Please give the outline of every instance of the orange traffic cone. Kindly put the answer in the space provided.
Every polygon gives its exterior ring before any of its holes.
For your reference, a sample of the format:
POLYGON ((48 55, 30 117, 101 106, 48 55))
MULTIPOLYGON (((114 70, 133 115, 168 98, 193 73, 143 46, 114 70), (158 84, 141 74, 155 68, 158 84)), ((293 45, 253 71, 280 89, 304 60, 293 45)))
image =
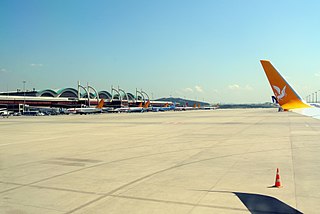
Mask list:
POLYGON ((282 187, 281 184, 280 180, 279 169, 277 168, 276 178, 274 187, 275 187, 279 188, 282 187))

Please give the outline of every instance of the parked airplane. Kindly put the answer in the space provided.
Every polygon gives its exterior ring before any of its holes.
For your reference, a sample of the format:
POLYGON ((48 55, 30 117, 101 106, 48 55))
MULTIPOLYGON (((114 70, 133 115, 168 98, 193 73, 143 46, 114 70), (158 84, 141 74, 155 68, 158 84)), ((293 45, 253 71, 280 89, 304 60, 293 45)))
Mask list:
POLYGON ((150 104, 150 103, 149 99, 142 107, 142 103, 140 103, 138 107, 125 107, 117 108, 111 111, 114 112, 130 112, 128 113, 135 112, 143 112, 148 111, 148 108, 150 104))
POLYGON ((271 87, 274 93, 274 98, 280 106, 284 111, 289 111, 288 110, 319 119, 320 119, 320 108, 315 108, 320 106, 316 104, 306 103, 281 75, 268 60, 260 60, 260 61, 265 72, 271 87))
POLYGON ((104 104, 104 99, 101 99, 97 106, 92 108, 91 107, 77 108, 72 108, 68 109, 69 114, 70 113, 83 114, 102 113, 102 109, 104 104))
POLYGON ((152 107, 152 108, 151 110, 155 112, 162 111, 168 111, 175 110, 175 103, 169 106, 169 105, 167 102, 164 106, 160 107, 152 107))
POLYGON ((200 107, 199 109, 204 110, 214 110, 218 108, 218 106, 202 106, 204 107, 200 107))
POLYGON ((177 107, 176 106, 174 110, 179 111, 194 110, 197 108, 196 104, 195 104, 191 107, 192 106, 188 106, 187 102, 186 105, 186 106, 177 107))
POLYGON ((14 113, 11 111, 9 111, 5 108, 1 108, 0 111, 0 116, 7 117, 8 117, 14 113))
POLYGON ((149 99, 143 106, 144 107, 130 107, 128 112, 143 112, 148 111, 148 108, 150 104, 150 103, 149 99))
POLYGON ((173 104, 169 106, 167 103, 164 107, 160 107, 159 110, 160 111, 170 111, 175 110, 176 106, 176 105, 174 102, 173 104))
POLYGON ((161 108, 165 108, 169 106, 169 104, 167 103, 165 104, 161 107, 150 107, 150 109, 151 111, 156 112, 160 111, 161 108))

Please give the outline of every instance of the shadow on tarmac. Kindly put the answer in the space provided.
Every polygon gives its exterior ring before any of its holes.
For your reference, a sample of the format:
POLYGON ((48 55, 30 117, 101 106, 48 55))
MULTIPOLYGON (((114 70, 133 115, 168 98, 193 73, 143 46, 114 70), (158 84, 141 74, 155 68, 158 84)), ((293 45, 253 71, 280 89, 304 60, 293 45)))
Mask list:
POLYGON ((218 191, 209 191, 205 190, 208 192, 223 193, 232 193, 236 195, 252 214, 267 214, 271 213, 278 214, 301 214, 303 213, 299 211, 285 203, 281 201, 276 198, 269 196, 257 194, 247 193, 238 192, 218 191))
POLYGON ((291 213, 300 214, 303 213, 299 211, 290 206, 283 202, 273 197, 268 196, 264 195, 247 193, 233 192, 241 201, 248 209, 251 213, 255 214, 270 213, 286 213, 284 214, 291 213))

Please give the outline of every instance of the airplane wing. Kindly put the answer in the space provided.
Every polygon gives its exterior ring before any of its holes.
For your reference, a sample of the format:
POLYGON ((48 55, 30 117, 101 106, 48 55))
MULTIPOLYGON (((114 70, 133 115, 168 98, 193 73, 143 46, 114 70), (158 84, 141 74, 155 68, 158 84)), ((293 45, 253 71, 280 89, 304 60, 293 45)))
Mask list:
POLYGON ((260 60, 261 63, 269 82, 271 87, 273 87, 280 94, 275 94, 276 97, 280 95, 281 99, 278 100, 279 104, 285 111, 294 109, 303 108, 308 108, 312 107, 304 101, 301 98, 288 83, 274 67, 269 60, 260 60), (280 92, 280 88, 282 88, 281 95, 280 92))
POLYGON ((303 115, 312 117, 318 119, 320 119, 320 105, 314 104, 309 104, 302 100, 300 96, 294 90, 289 84, 273 66, 270 61, 264 60, 260 61, 268 79, 271 86, 273 88, 280 94, 280 88, 283 88, 280 95, 282 99, 278 101, 281 107, 286 111, 290 110, 290 111, 298 113, 303 115))
POLYGON ((292 111, 296 113, 311 117, 315 118, 316 119, 320 119, 320 109, 319 107, 315 107, 313 108, 307 108, 293 109, 292 111))

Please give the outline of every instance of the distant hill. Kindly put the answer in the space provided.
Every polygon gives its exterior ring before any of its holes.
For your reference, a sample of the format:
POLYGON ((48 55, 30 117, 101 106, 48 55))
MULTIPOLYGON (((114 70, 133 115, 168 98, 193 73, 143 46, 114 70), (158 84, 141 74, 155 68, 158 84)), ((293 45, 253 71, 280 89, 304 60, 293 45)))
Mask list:
MULTIPOLYGON (((246 108, 278 108, 273 103, 267 102, 266 103, 250 104, 219 104, 219 108, 224 109, 246 108)), ((186 104, 189 106, 193 106, 194 104, 198 105, 199 104, 202 106, 210 106, 210 103, 198 101, 179 98, 169 97, 171 98, 160 98, 155 100, 160 101, 166 101, 176 103, 180 105, 181 106, 185 106, 186 104)))
MULTIPOLYGON (((278 108, 273 103, 267 102, 266 103, 250 104, 218 104, 220 109, 226 109, 245 108, 278 108)), ((185 106, 186 104, 189 106, 193 106, 194 104, 198 105, 199 104, 202 106, 210 106, 210 103, 192 100, 191 100, 180 98, 168 97, 170 98, 160 98, 155 100, 158 101, 166 101, 176 103, 180 105, 181 106, 185 106)))
POLYGON ((166 101, 176 103, 180 105, 180 106, 184 106, 188 105, 189 106, 193 106, 194 104, 198 105, 199 104, 202 106, 210 106, 210 104, 206 102, 204 102, 198 101, 185 99, 181 98, 175 98, 172 97, 168 98, 160 98, 155 100, 158 101, 166 101))

